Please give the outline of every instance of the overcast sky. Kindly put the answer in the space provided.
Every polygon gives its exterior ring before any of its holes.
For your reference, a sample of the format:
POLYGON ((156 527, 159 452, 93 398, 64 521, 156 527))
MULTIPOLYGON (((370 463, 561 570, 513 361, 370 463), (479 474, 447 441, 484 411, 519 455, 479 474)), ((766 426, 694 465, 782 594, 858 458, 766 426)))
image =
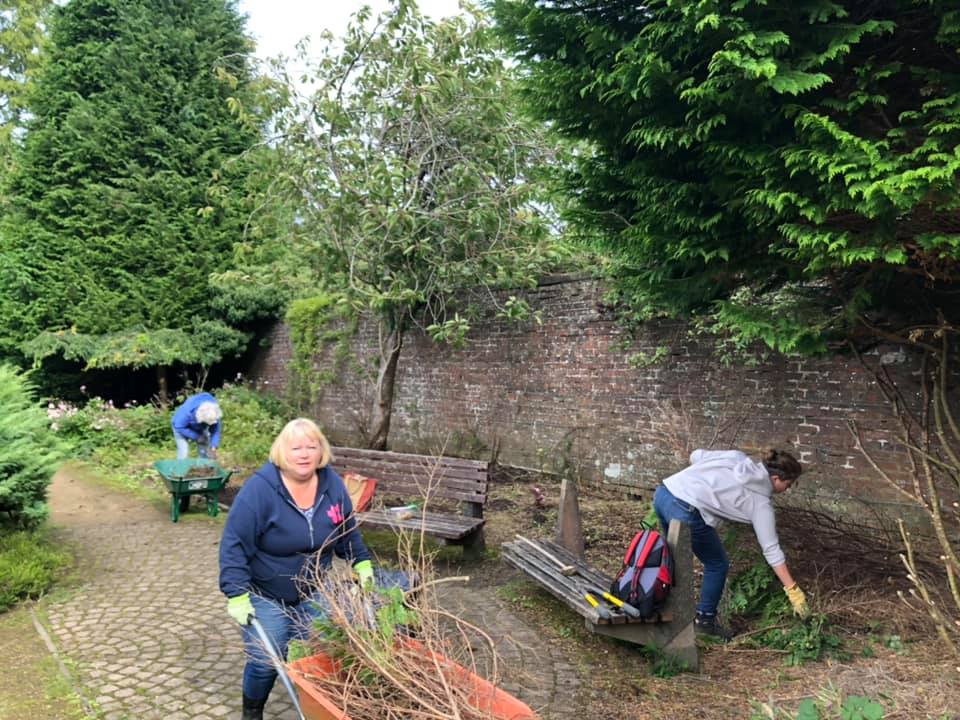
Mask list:
MULTIPOLYGON (((262 58, 271 57, 281 54, 294 56, 296 43, 306 35, 310 35, 316 41, 323 29, 330 29, 338 38, 345 31, 349 17, 364 5, 370 5, 375 15, 390 6, 388 0, 304 0, 239 0, 239 10, 248 16, 247 28, 257 41, 258 46, 257 55, 262 58)), ((419 0, 418 5, 422 13, 436 19, 459 13, 458 0, 419 0)))

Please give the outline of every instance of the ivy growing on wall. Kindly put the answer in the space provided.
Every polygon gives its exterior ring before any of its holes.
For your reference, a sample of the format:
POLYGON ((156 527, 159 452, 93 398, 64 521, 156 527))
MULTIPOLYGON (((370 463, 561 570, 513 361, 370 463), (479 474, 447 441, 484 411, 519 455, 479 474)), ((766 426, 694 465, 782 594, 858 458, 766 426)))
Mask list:
POLYGON ((324 388, 335 382, 345 368, 350 367, 360 375, 365 371, 362 363, 355 359, 352 344, 359 327, 359 316, 336 294, 323 293, 291 302, 286 317, 293 353, 290 371, 290 389, 295 403, 299 406, 316 402, 322 395, 324 388), (328 359, 332 361, 318 366, 318 359, 328 359))

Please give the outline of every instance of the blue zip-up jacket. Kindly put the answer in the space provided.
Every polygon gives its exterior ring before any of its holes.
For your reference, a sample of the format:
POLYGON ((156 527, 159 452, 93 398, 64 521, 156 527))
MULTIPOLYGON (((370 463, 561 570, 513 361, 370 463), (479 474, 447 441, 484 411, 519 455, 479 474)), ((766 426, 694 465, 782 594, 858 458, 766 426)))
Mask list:
POLYGON ((281 480, 278 467, 269 461, 245 482, 230 508, 219 548, 220 572, 220 588, 227 597, 234 597, 249 591, 272 599, 295 603, 301 598, 295 580, 311 556, 320 551, 320 563, 323 568, 331 566, 333 553, 353 564, 371 558, 352 516, 352 503, 342 480, 329 465, 318 470, 319 480, 311 523, 298 508, 281 480))
POLYGON ((221 435, 221 428, 222 422, 218 422, 211 427, 197 421, 195 413, 197 408, 204 402, 217 402, 211 393, 202 392, 189 397, 184 402, 175 412, 172 418, 171 423, 173 430, 183 436, 196 442, 202 438, 205 431, 210 427, 210 447, 215 449, 219 447, 221 435))

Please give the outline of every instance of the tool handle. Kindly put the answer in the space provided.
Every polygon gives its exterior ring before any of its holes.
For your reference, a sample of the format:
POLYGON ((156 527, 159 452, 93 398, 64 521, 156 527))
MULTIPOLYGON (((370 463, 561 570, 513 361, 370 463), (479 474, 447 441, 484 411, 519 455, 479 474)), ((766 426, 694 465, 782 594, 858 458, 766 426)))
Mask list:
POLYGON ((606 592, 602 592, 602 597, 617 607, 630 617, 638 618, 642 615, 635 607, 606 592))
POLYGON ((253 628, 263 646, 290 698, 291 702, 299 720, 306 720, 300 705, 297 693, 286 671, 285 665, 280 657, 279 651, 273 640, 266 632, 255 616, 249 616, 249 623, 253 628))
POLYGON ((516 539, 530 546, 552 561, 554 563, 562 568, 567 567, 567 564, 545 549, 524 536, 517 534, 516 539))
POLYGON ((607 620, 611 619, 611 613, 603 606, 589 593, 585 593, 584 597, 587 601, 598 613, 599 617, 607 620))

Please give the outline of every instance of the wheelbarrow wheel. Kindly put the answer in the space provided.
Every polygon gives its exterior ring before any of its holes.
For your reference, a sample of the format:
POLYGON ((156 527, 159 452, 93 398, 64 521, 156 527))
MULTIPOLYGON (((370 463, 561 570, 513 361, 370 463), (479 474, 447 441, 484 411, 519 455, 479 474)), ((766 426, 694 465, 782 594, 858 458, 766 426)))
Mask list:
POLYGON ((180 513, 184 513, 189 509, 190 499, 190 495, 182 495, 179 499, 179 509, 180 513))

